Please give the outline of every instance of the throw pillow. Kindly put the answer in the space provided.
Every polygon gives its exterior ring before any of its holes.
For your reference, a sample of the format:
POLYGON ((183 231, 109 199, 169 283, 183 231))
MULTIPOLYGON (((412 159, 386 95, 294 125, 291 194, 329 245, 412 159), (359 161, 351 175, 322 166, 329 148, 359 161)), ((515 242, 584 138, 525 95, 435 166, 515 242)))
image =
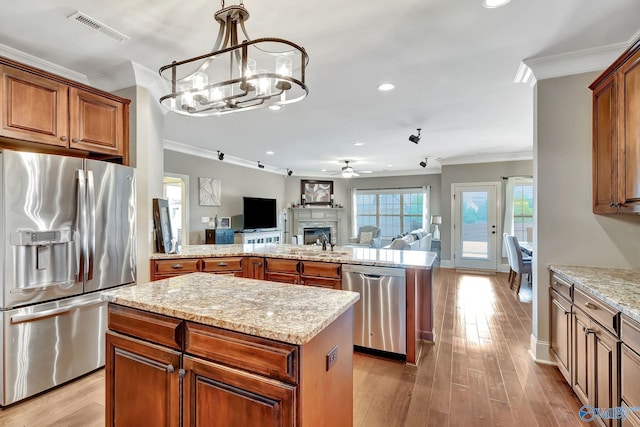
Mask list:
POLYGON ((360 235, 359 240, 359 244, 370 244, 371 241, 373 237, 373 232, 361 232, 360 235))

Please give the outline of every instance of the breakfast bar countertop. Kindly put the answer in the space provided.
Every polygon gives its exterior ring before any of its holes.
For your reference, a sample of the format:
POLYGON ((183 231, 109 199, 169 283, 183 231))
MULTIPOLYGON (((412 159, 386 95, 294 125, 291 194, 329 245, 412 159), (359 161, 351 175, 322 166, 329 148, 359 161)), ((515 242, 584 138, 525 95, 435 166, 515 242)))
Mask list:
POLYGON ((256 336, 299 345, 307 343, 359 300, 359 294, 355 292, 330 290, 308 286, 294 286, 287 284, 203 273, 193 273, 176 277, 101 293, 102 299, 116 304, 256 336))
POLYGON ((437 253, 417 250, 402 250, 380 249, 361 247, 336 246, 332 252, 329 248, 323 252, 319 246, 309 245, 271 244, 234 244, 228 245, 222 244, 190 245, 181 247, 180 252, 176 254, 155 253, 151 255, 150 259, 170 259, 196 257, 251 256, 330 262, 345 264, 370 265, 375 266, 431 268, 437 257, 437 253))
POLYGON ((599 267, 556 265, 550 265, 550 270, 554 272, 578 288, 617 309, 624 314, 640 323, 640 269, 628 269, 599 267))

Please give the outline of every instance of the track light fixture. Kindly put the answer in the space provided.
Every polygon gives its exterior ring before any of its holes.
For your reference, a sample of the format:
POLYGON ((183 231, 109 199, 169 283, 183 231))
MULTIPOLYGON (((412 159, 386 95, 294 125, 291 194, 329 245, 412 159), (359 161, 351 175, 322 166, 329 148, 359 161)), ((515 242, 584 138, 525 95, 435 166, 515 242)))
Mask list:
POLYGON ((265 166, 260 163, 260 161, 256 162, 258 163, 258 168, 263 169, 264 169, 265 166))
POLYGON ((420 162, 419 165, 424 168, 427 166, 428 162, 428 158, 425 158, 425 160, 420 162))
POLYGON ((293 171, 289 169, 287 169, 287 175, 290 176, 292 175, 293 171))
POLYGON ((221 162, 222 161, 224 160, 224 156, 225 156, 223 152, 222 154, 222 152, 218 150, 218 158, 221 162))
POLYGON ((417 128, 417 135, 410 135, 408 139, 412 142, 416 144, 420 141, 421 135, 421 128, 417 128))

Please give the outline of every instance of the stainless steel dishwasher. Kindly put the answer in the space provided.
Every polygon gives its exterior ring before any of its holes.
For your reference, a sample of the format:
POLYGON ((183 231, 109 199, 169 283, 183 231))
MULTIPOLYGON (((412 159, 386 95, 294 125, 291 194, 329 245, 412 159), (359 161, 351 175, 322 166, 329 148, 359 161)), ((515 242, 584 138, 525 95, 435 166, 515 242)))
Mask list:
POLYGON ((342 289, 360 293, 360 299, 354 307, 354 345, 367 348, 406 355, 406 299, 405 270, 400 268, 393 268, 352 265, 343 265, 342 289))

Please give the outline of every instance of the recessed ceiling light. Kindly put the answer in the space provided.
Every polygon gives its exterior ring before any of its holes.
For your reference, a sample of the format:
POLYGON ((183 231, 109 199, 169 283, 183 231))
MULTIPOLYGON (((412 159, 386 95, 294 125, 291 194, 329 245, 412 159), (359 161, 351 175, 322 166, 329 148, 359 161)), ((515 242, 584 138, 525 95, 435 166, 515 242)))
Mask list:
POLYGON ((272 151, 267 151, 266 154, 269 155, 274 155, 274 152, 272 151))
POLYGON ((268 107, 270 110, 277 111, 281 109, 281 106, 279 105, 272 105, 268 107))
POLYGON ((356 142, 352 145, 357 146, 362 146, 365 144, 362 142, 358 142, 360 141, 356 142))
POLYGON ((511 1, 509 0, 482 0, 482 3, 484 7, 489 8, 497 8, 505 5, 511 1))
POLYGON ((395 89, 395 85, 391 83, 382 83, 376 88, 380 91, 390 91, 394 89, 395 89))
POLYGON ((327 172, 327 169, 322 169, 321 172, 327 172))
POLYGON ((388 164, 387 167, 392 167, 393 165, 392 164, 388 164))

